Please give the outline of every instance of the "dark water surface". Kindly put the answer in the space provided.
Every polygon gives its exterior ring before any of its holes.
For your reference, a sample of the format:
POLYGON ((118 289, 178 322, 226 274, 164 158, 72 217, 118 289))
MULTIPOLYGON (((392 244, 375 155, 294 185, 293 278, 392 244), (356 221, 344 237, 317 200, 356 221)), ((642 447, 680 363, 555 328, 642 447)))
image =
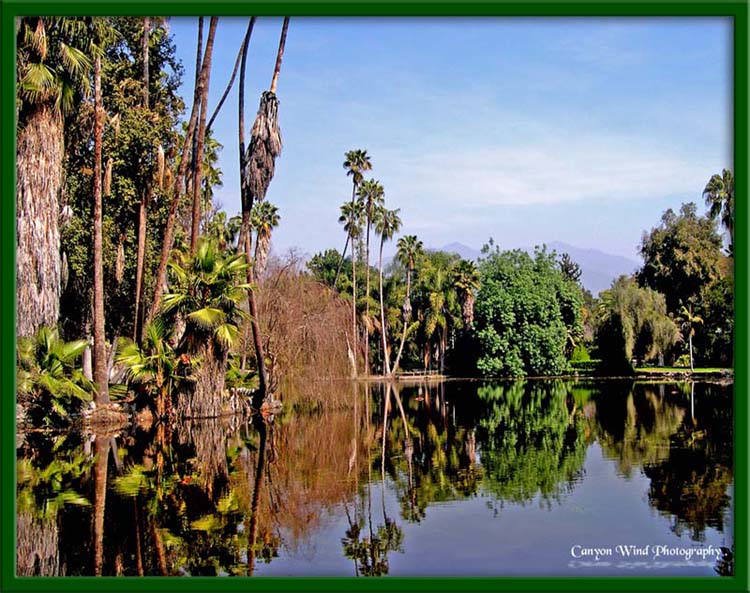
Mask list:
POLYGON ((351 403, 349 408, 301 414, 288 406, 271 424, 233 419, 190 421, 173 427, 141 425, 111 433, 57 435, 30 430, 17 436, 17 571, 19 575, 422 575, 715 575, 731 573, 733 562, 732 384, 531 380, 515 382, 452 381, 428 386, 353 385, 344 382, 330 386, 351 403))

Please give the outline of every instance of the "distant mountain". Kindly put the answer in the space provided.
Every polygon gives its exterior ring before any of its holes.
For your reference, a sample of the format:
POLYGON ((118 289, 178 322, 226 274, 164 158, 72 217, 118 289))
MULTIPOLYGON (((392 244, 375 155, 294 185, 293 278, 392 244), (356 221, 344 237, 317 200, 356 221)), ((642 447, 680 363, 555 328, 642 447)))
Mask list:
MULTIPOLYGON (((566 252, 581 268, 581 284, 595 295, 601 291, 609 288, 613 280, 622 275, 632 274, 640 265, 637 261, 621 256, 606 253, 596 249, 588 249, 557 241, 547 244, 548 250, 554 250, 559 255, 566 252)), ((465 259, 477 261, 482 255, 480 251, 458 242, 454 242, 439 248, 443 251, 456 253, 465 259)), ((533 254, 534 247, 520 247, 526 251, 533 254)))

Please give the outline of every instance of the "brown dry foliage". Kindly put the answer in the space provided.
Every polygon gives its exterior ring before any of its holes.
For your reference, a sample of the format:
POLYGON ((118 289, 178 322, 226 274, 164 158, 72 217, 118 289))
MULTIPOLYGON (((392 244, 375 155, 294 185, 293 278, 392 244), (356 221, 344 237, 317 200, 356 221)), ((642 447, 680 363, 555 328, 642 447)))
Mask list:
POLYGON ((281 260, 272 257, 258 292, 258 311, 271 382, 272 391, 276 391, 278 397, 291 404, 338 406, 351 403, 350 397, 340 396, 341 389, 331 389, 331 381, 349 378, 350 370, 347 347, 347 338, 351 330, 349 306, 337 293, 302 271, 301 258, 293 253, 281 260))

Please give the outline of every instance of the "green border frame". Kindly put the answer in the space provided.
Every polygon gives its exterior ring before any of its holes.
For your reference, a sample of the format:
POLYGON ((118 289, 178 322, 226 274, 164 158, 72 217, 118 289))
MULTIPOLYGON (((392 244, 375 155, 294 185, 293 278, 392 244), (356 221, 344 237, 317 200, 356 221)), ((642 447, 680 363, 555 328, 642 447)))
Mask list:
POLYGON ((562 0, 473 0, 461 3, 457 0, 369 0, 354 2, 343 0, 261 0, 252 3, 240 0, 218 0, 209 4, 199 0, 119 0, 109 3, 98 0, 2 0, 0 39, 2 46, 2 198, 0 206, 0 256, 2 264, 0 292, 0 328, 1 382, 0 423, 2 503, 0 517, 2 551, 0 555, 0 590, 11 591, 182 591, 220 590, 229 591, 442 591, 633 591, 695 592, 700 591, 750 591, 748 569, 748 299, 748 0, 655 0, 581 0, 567 3, 562 0), (598 16, 602 17, 717 16, 732 17, 734 24, 734 162, 736 191, 735 284, 735 488, 734 493, 735 577, 451 577, 389 577, 381 579, 356 579, 352 577, 255 577, 250 580, 209 577, 145 577, 141 579, 108 577, 15 577, 15 170, 15 16, 45 14, 88 15, 148 15, 193 16, 207 12, 222 16, 256 15, 261 16, 517 16, 598 16))

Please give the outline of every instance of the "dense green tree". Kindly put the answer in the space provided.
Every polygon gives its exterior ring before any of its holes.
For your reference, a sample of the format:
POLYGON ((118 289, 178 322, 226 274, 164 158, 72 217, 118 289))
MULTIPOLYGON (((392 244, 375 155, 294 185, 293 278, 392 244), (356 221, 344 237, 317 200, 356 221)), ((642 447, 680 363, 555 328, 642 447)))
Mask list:
POLYGON ((721 276, 721 263, 723 257, 721 253, 722 241, 717 231, 715 222, 709 218, 698 215, 695 203, 682 204, 678 214, 669 208, 661 217, 661 224, 643 235, 640 250, 644 263, 637 275, 639 284, 664 294, 669 312, 677 313, 681 305, 695 300, 702 289, 716 281, 721 276))
POLYGON ((477 368, 482 374, 491 376, 504 375, 522 376, 527 374, 540 375, 561 373, 567 366, 565 351, 570 341, 582 331, 582 296, 580 287, 567 279, 560 270, 554 254, 537 248, 533 257, 520 250, 501 252, 497 246, 492 252, 487 245, 486 256, 480 263, 481 287, 477 296, 475 328, 480 350, 477 368))

